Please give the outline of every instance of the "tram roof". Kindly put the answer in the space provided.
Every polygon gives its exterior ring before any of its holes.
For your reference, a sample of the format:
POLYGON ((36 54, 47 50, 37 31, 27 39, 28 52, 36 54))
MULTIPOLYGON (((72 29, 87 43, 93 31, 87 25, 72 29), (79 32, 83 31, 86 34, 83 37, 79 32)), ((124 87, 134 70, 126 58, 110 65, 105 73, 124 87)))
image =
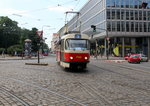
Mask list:
POLYGON ((70 33, 68 34, 67 34, 61 37, 61 39, 74 38, 75 38, 75 35, 81 35, 81 39, 89 39, 89 36, 85 34, 77 33, 70 33))

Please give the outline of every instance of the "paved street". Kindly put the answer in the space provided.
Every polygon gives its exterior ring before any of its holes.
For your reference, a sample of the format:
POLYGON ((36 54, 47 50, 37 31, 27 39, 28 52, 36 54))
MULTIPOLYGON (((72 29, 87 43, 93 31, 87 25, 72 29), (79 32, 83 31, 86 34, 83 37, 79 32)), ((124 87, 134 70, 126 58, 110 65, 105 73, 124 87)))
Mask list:
POLYGON ((50 64, 47 66, 25 65, 26 62, 31 62, 36 63, 37 59, 27 60, 15 59, 17 60, 10 59, 0 60, 0 106, 59 106, 118 106, 150 106, 150 62, 144 62, 140 64, 130 64, 126 62, 122 62, 120 63, 104 61, 104 59, 95 59, 91 58, 91 61, 86 70, 66 70, 57 65, 56 61, 54 56, 50 56, 40 60, 42 62, 46 62, 50 64))

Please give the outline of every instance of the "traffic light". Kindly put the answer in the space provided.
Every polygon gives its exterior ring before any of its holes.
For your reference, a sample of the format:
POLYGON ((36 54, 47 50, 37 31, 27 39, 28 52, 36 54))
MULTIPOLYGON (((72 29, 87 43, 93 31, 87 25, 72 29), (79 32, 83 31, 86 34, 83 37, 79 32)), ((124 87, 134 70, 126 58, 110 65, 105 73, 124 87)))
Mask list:
POLYGON ((95 25, 91 25, 91 28, 93 28, 93 32, 96 32, 96 26, 95 25))
POLYGON ((142 8, 146 8, 148 4, 149 3, 143 2, 142 3, 142 8))

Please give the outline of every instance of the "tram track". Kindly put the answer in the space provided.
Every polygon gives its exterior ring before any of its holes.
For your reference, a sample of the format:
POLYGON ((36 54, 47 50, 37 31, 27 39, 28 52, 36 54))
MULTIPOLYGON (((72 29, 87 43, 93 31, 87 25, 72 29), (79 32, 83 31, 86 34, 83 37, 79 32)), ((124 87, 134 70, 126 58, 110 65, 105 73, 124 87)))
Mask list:
POLYGON ((150 69, 150 66, 149 68, 147 67, 141 66, 137 68, 127 65, 123 64, 122 65, 116 64, 118 65, 115 64, 111 64, 116 67, 117 66, 121 68, 132 70, 138 72, 136 71, 141 72, 142 72, 150 74, 150 71, 146 71, 142 69, 139 69, 140 67, 148 69, 150 69))
POLYGON ((138 80, 143 81, 138 78, 133 77, 130 75, 123 73, 120 72, 122 71, 117 71, 114 69, 115 70, 111 69, 112 66, 112 68, 116 68, 117 66, 117 70, 127 69, 125 70, 129 71, 133 71, 137 73, 143 73, 150 74, 150 72, 148 71, 143 70, 138 68, 127 66, 128 65, 123 66, 124 64, 123 65, 119 65, 116 63, 113 64, 112 62, 110 67, 110 64, 108 69, 107 66, 100 66, 93 64, 89 64, 91 65, 98 68, 99 69, 103 70, 104 71, 110 72, 115 74, 123 76, 127 78, 129 78, 133 80, 138 80))
MULTIPOLYGON (((141 74, 141 72, 143 73, 144 71, 144 75, 146 72, 147 78, 150 73, 147 71, 138 69, 134 67, 125 66, 119 65, 115 63, 113 64, 111 64, 111 66, 110 65, 108 69, 106 66, 98 66, 94 64, 90 64, 95 67, 96 67, 104 72, 107 71, 105 72, 109 72, 120 76, 121 77, 129 80, 130 78, 130 81, 137 82, 138 80, 138 83, 142 83, 147 85, 147 87, 150 87, 150 82, 149 84, 150 80, 148 79, 149 80, 142 79, 136 76, 135 73, 135 72, 139 74, 141 74), (112 67, 116 68, 117 66, 117 70, 112 69, 114 68, 110 68, 112 67), (128 73, 129 71, 132 74, 128 73), (116 71, 118 70, 122 70, 120 71, 116 71), (126 69, 126 71, 125 70, 122 69, 126 69), (127 73, 126 72, 127 70, 128 72, 127 73), (131 71, 134 71, 132 72, 131 71)), ((149 93, 150 91, 150 90, 148 90, 145 88, 140 87, 136 87, 132 85, 127 84, 129 83, 124 82, 124 83, 119 81, 119 79, 116 83, 115 79, 113 82, 112 80, 112 83, 120 85, 125 85, 131 88, 138 90, 143 90, 145 92, 149 93)), ((97 70, 96 70, 97 72, 99 71, 97 70)), ((101 80, 103 80, 102 78, 101 80)), ((107 82, 106 80, 105 82, 107 82)))
POLYGON ((112 102, 107 100, 104 95, 101 95, 100 92, 98 92, 96 88, 91 85, 87 84, 88 83, 84 83, 80 81, 79 81, 81 88, 85 90, 83 91, 86 91, 90 96, 91 94, 91 98, 92 97, 96 100, 98 100, 96 101, 100 104, 99 105, 103 106, 108 105, 106 106, 111 106, 112 104, 112 102))
MULTIPOLYGON (((98 80, 106 84, 106 87, 110 85, 111 87, 116 88, 116 89, 110 91, 110 93, 112 92, 111 96, 112 95, 118 95, 119 91, 120 92, 122 96, 122 92, 118 90, 117 92, 117 87, 118 88, 122 87, 121 88, 125 90, 123 91, 127 93, 123 93, 123 95, 122 97, 118 97, 114 99, 111 100, 113 101, 110 101, 110 103, 113 102, 113 104, 119 105, 117 101, 126 101, 126 100, 130 102, 131 101, 135 103, 138 102, 139 99, 137 94, 145 94, 142 96, 148 97, 148 96, 150 92, 149 87, 150 87, 150 83, 148 81, 141 79, 137 77, 135 77, 130 74, 122 73, 124 70, 122 69, 127 69, 129 71, 132 69, 120 66, 118 69, 118 70, 122 70, 123 71, 121 72, 122 71, 113 70, 115 69, 111 68, 112 67, 115 67, 119 65, 114 65, 112 66, 111 64, 111 67, 108 68, 107 66, 99 66, 101 65, 97 66, 96 64, 90 64, 89 69, 93 67, 96 67, 92 69, 95 69, 91 71, 93 71, 98 72, 96 76, 99 75, 98 73, 105 74, 103 75, 108 74, 109 74, 115 79, 106 80, 103 76, 102 78, 99 76, 98 80), (117 78, 113 77, 115 76, 119 78, 117 78), (120 78, 122 79, 117 79, 120 78), (143 85, 145 86, 142 86, 143 85)), ((104 95, 100 93, 102 91, 100 90, 98 90, 97 93, 97 94, 102 96, 104 98, 108 98, 105 100, 109 100, 109 98, 104 95)), ((92 85, 88 84, 90 87, 89 91, 92 92, 93 92, 92 90, 95 86, 93 87, 92 85)), ((102 84, 97 81, 97 85, 101 85, 102 84)), ((102 90, 104 90, 105 93, 105 90, 102 86, 102 90)), ((109 90, 106 90, 106 94, 108 91, 109 90)), ((136 71, 136 69, 132 70, 135 71, 136 71)), ((87 85, 86 88, 89 88, 87 85)), ((100 88, 101 89, 101 86, 100 88)), ((98 87, 97 90, 98 88, 99 89, 98 87)))
MULTIPOLYGON (((2 94, 7 95, 5 94, 9 95, 9 99, 11 97, 16 100, 16 102, 18 102, 22 104, 24 106, 31 106, 29 104, 22 99, 17 96, 13 93, 9 91, 5 88, 4 87, 0 87, 0 93, 4 93, 2 94)), ((17 103, 16 103, 16 104, 17 104, 17 103)))
MULTIPOLYGON (((16 82, 21 83, 25 85, 31 86, 35 88, 37 88, 48 93, 52 94, 65 99, 73 103, 77 104, 81 106, 87 106, 89 105, 80 102, 74 99, 68 97, 62 94, 55 92, 51 90, 37 85, 30 83, 17 79, 8 77, 4 77, 0 76, 0 80, 2 77, 3 79, 12 80, 16 82)), ((3 88, 0 88, 0 90, 4 92, 9 94, 9 95, 13 97, 23 104, 25 106, 29 106, 27 102, 26 104, 26 102, 22 100, 18 97, 12 93, 3 88)))

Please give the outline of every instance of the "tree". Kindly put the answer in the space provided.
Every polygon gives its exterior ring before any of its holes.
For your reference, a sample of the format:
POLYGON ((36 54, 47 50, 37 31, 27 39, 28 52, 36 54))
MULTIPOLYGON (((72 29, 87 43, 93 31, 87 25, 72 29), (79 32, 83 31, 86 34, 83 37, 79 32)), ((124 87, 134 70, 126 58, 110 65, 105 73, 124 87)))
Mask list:
POLYGON ((38 49, 38 44, 39 44, 41 39, 39 37, 36 33, 38 29, 36 28, 32 28, 32 29, 28 38, 32 41, 32 50, 33 52, 37 52, 39 48, 38 49))
POLYGON ((45 43, 43 43, 43 48, 45 49, 49 49, 48 45, 45 43))
POLYGON ((18 23, 15 21, 13 21, 7 17, 0 17, 0 47, 5 48, 6 52, 7 50, 7 48, 12 45, 19 44, 20 37, 20 33, 21 29, 18 27, 18 23))
POLYGON ((0 48, 0 54, 2 54, 5 50, 5 48, 0 48))
POLYGON ((8 54, 14 55, 16 53, 14 52, 20 53, 24 50, 23 49, 21 45, 12 45, 14 46, 10 46, 7 50, 8 54))
MULTIPOLYGON (((5 48, 5 52, 6 54, 8 48, 8 53, 12 53, 13 51, 13 49, 18 51, 20 50, 24 51, 24 44, 25 39, 30 39, 32 42, 32 50, 33 52, 37 52, 39 48, 38 45, 39 44, 41 45, 42 42, 39 41, 43 40, 36 34, 37 30, 37 28, 32 28, 32 30, 24 29, 20 29, 22 28, 18 27, 18 22, 14 21, 7 17, 2 16, 1 18, 0 16, 0 48, 5 48), (13 46, 15 45, 20 45, 18 46, 13 46), (18 49, 15 48, 19 47, 18 48, 18 49), (20 48, 21 46, 21 49, 20 48)), ((45 43, 44 46, 45 48, 49 48, 48 47, 45 43)))

